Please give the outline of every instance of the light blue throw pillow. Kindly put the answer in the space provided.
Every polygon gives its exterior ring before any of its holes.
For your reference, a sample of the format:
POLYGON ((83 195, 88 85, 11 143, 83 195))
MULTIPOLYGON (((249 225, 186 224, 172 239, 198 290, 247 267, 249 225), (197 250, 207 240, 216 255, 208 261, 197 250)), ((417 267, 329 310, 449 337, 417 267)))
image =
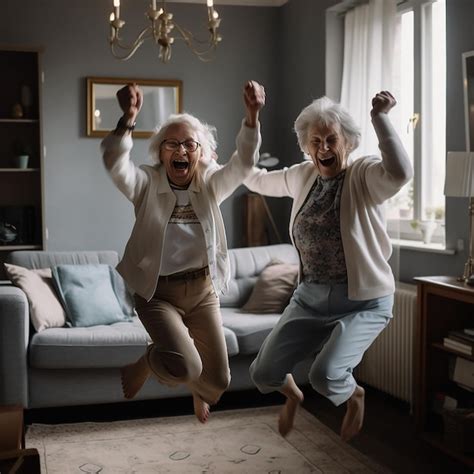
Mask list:
POLYGON ((53 281, 65 310, 69 325, 75 327, 85 327, 118 322, 130 321, 134 313, 132 298, 128 291, 122 278, 111 266, 103 264, 87 264, 83 265, 65 264, 52 267, 53 281))

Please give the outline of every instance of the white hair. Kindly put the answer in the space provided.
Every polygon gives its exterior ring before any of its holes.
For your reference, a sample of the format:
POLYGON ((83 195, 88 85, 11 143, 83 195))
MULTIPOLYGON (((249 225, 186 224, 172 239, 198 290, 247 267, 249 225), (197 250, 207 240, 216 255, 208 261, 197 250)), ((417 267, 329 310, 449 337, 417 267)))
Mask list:
POLYGON ((201 121, 193 115, 186 113, 180 114, 172 114, 161 126, 156 128, 154 134, 150 139, 149 154, 152 161, 156 164, 160 164, 160 148, 169 127, 178 124, 184 124, 194 130, 197 136, 197 141, 200 143, 202 152, 201 159, 204 163, 208 163, 217 157, 215 151, 217 147, 216 132, 216 128, 201 121))
POLYGON ((301 111, 294 124, 294 129, 297 135, 298 143, 303 152, 307 154, 308 128, 315 124, 328 126, 329 125, 339 124, 343 135, 353 150, 359 146, 361 134, 360 129, 346 109, 326 96, 315 100, 301 111))

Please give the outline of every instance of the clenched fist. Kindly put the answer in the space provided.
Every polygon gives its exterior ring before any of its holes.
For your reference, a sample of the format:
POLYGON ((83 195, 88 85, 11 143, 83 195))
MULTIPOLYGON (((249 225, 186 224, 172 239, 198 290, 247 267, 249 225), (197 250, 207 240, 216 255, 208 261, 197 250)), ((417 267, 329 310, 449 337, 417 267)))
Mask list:
POLYGON ((396 100, 393 96, 389 91, 382 91, 377 93, 372 100, 372 109, 370 113, 372 117, 380 113, 388 113, 396 104, 396 100))
POLYGON ((120 106, 124 114, 124 118, 128 121, 135 122, 138 114, 142 106, 143 100, 143 94, 141 90, 137 84, 128 84, 119 90, 116 95, 120 106))
POLYGON ((244 101, 246 109, 246 125, 250 127, 255 127, 257 123, 260 110, 264 107, 265 103, 265 91, 264 87, 257 82, 251 80, 246 83, 244 89, 244 101))

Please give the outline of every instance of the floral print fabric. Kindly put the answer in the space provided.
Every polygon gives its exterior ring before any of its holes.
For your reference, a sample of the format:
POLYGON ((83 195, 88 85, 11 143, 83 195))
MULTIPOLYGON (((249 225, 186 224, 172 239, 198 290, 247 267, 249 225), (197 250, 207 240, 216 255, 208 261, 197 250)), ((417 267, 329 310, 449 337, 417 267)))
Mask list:
POLYGON ((345 170, 338 175, 332 178, 325 178, 319 175, 294 221, 293 232, 294 241, 300 255, 303 273, 302 277, 304 281, 324 284, 347 283, 347 274, 343 247, 340 230, 340 204, 342 188, 345 175, 345 170))

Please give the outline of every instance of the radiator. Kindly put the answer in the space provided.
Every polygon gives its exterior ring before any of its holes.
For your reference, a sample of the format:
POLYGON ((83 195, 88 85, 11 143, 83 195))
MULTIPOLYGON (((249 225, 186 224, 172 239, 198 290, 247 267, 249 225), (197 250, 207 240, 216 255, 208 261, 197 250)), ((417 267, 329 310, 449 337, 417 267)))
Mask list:
POLYGON ((415 321, 417 306, 416 285, 398 283, 394 297, 393 319, 365 353, 362 361, 355 370, 354 374, 357 380, 407 402, 412 406, 413 400, 412 386, 413 380, 413 356, 415 321))

